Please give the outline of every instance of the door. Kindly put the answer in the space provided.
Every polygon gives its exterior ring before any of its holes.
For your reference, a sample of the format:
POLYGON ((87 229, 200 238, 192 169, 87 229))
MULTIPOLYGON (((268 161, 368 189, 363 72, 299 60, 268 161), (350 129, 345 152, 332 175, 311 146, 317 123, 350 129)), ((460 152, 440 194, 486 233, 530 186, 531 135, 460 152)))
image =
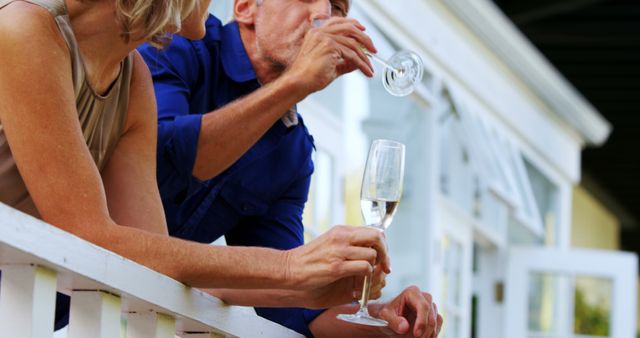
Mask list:
POLYGON ((627 338, 636 337, 636 286, 638 275, 637 257, 633 254, 609 251, 545 249, 539 248, 518 248, 510 250, 508 260, 506 285, 505 337, 522 338, 571 338, 594 337, 627 338))
POLYGON ((458 208, 451 202, 441 197, 438 216, 442 237, 441 236, 442 264, 438 297, 438 309, 444 320, 442 331, 440 338, 470 338, 472 285, 472 256, 473 246, 472 219, 465 215, 464 211, 458 208))

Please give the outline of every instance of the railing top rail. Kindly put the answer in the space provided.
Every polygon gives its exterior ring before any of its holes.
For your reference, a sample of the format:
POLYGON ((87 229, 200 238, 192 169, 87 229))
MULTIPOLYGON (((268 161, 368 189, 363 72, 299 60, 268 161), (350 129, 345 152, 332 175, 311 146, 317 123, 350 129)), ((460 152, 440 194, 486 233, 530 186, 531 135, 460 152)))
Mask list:
POLYGON ((19 264, 37 264, 58 271, 59 287, 68 292, 74 289, 103 290, 121 296, 128 311, 147 311, 152 310, 175 316, 178 321, 178 327, 187 330, 206 330, 210 327, 224 334, 243 337, 301 337, 296 332, 257 316, 251 308, 224 305, 222 301, 199 290, 192 288, 161 274, 46 223, 0 203, 0 265, 19 264))

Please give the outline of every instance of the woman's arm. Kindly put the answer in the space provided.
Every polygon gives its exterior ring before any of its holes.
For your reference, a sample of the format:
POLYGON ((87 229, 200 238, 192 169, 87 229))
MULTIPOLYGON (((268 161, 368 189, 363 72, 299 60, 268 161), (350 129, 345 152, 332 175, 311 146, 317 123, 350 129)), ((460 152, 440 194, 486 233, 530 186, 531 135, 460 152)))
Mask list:
MULTIPOLYGON (((241 290, 235 289, 205 289, 206 292, 213 295, 227 303, 233 305, 264 307, 303 307, 309 309, 323 309, 348 304, 360 299, 364 280, 362 277, 348 277, 336 281, 326 286, 320 288, 308 290, 248 289, 241 290)), ((386 284, 386 274, 380 269, 376 269, 372 280, 372 284, 369 297, 370 300, 375 300, 381 297, 383 288, 386 284)))
MULTIPOLYGON (((180 240, 146 230, 160 231, 164 224, 153 178, 148 177, 153 161, 144 163, 153 151, 152 141, 138 162, 129 165, 133 172, 123 174, 140 176, 131 178, 112 174, 125 162, 136 159, 137 153, 149 137, 150 131, 132 121, 115 156, 117 162, 108 165, 106 181, 110 190, 108 198, 100 175, 86 146, 78 119, 70 71, 70 58, 68 49, 49 13, 34 6, 9 6, 0 11, 0 46, 3 67, 0 72, 0 118, 15 160, 31 196, 44 220, 80 237, 190 285, 201 287, 255 288, 259 287, 305 289, 318 287, 350 275, 362 275, 371 269, 370 261, 386 254, 380 235, 368 231, 340 228, 322 242, 284 252, 262 248, 244 248, 214 247, 180 240), (130 182, 137 182, 135 187, 126 188, 130 182), (126 199, 127 203, 115 202, 119 198, 126 199)), ((135 70, 140 77, 145 71, 135 70)))
POLYGON ((102 173, 110 216, 118 224, 137 228, 164 235, 168 235, 167 226, 156 181, 156 145, 157 135, 156 110, 153 89, 148 70, 139 54, 135 52, 132 78, 130 85, 130 97, 126 120, 122 135, 112 155, 102 173))
MULTIPOLYGON (((21 22, 20 26, 3 24, 0 45, 3 66, 0 72, 0 116, 14 159, 40 214, 44 220, 76 235, 179 280, 192 285, 249 287, 266 283, 276 286, 284 282, 287 254, 273 250, 254 248, 231 250, 224 248, 214 250, 202 245, 182 241, 116 223, 111 216, 111 210, 117 219, 131 225, 146 218, 148 222, 140 223, 143 229, 158 229, 164 226, 162 212, 158 197, 154 199, 144 185, 154 185, 153 177, 135 176, 141 172, 122 173, 121 180, 130 175, 139 183, 127 190, 116 191, 131 204, 117 203, 109 210, 101 177, 85 144, 77 114, 70 70, 71 63, 68 49, 49 13, 34 6, 10 6, 0 11, 1 15, 15 15, 11 19, 1 18, 2 23, 21 22), (134 198, 127 194, 137 194, 134 198), (264 258, 258 262, 256 257, 264 258)), ((123 147, 116 150, 117 158, 126 158, 140 145, 141 135, 133 122, 123 138, 123 147)), ((140 166, 154 166, 147 156, 131 166, 141 170, 140 166)), ((136 85, 140 85, 140 72, 136 70, 136 85)), ((110 175, 110 186, 118 179, 110 175)), ((146 147, 152 149, 153 142, 146 147)))

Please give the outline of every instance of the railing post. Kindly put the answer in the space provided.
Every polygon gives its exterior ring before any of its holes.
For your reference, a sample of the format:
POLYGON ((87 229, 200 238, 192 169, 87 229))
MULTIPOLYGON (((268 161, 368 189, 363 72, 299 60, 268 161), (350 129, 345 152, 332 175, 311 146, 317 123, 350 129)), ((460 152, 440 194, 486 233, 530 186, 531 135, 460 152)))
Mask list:
POLYGON ((126 338, 174 338, 176 333, 176 322, 174 317, 152 311, 146 313, 134 312, 128 314, 126 338))
POLYGON ((2 272, 0 290, 0 337, 23 337, 27 338, 36 337, 53 337, 56 292, 57 286, 57 277, 56 272, 42 267, 31 265, 8 265, 1 268, 2 272))
POLYGON ((101 338, 115 338, 120 337, 121 317, 121 302, 119 297, 107 292, 97 290, 83 291, 73 291, 71 298, 71 306, 69 330, 68 338, 84 338, 88 337, 101 338))

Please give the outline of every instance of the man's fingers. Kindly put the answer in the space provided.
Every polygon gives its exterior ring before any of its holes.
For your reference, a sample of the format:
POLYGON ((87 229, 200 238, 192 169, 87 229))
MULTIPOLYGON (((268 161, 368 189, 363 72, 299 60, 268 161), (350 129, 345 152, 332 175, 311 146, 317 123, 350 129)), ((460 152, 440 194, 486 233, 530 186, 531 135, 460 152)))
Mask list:
POLYGON ((315 27, 323 27, 323 29, 331 29, 337 26, 345 25, 345 24, 354 26, 361 31, 365 31, 366 27, 357 20, 353 18, 349 17, 332 17, 332 18, 325 20, 322 25, 315 27))
MULTIPOLYGON (((427 328, 428 332, 431 332, 431 336, 435 338, 437 335, 437 320, 438 316, 437 309, 435 303, 431 302, 431 307, 428 319, 429 319, 427 328)), ((427 298, 426 292, 425 294, 424 292, 422 297, 427 298)))
POLYGON ((361 44, 374 53, 377 52, 370 37, 364 32, 366 29, 363 25, 356 20, 351 18, 347 18, 345 19, 336 19, 328 20, 326 24, 322 29, 325 32, 332 34, 337 34, 351 37, 359 41, 361 44))
POLYGON ((390 329, 396 334, 403 335, 409 332, 410 325, 406 318, 397 314, 398 313, 385 305, 379 313, 380 319, 386 320, 390 329))
POLYGON ((336 37, 341 36, 349 39, 353 41, 357 46, 361 46, 371 52, 376 53, 377 51, 370 37, 351 23, 344 23, 346 24, 335 25, 324 29, 324 32, 331 34, 336 37))
POLYGON ((359 59, 365 62, 369 68, 373 71, 373 66, 369 57, 366 55, 364 50, 360 44, 356 41, 352 39, 346 37, 340 36, 336 36, 334 40, 348 50, 352 51, 357 55, 359 59))
POLYGON ((382 267, 383 265, 385 274, 390 274, 391 272, 390 268, 391 266, 391 261, 390 256, 386 256, 385 260, 384 260, 381 265, 382 267))
POLYGON ((433 337, 437 337, 439 334, 441 330, 443 324, 443 320, 442 316, 438 313, 438 308, 436 304, 437 303, 433 303, 434 312, 437 317, 436 320, 436 327, 435 336, 433 337))
POLYGON ((431 296, 428 294, 423 294, 417 287, 413 286, 405 290, 408 292, 406 300, 410 307, 412 307, 416 313, 416 319, 414 329, 414 337, 430 337, 435 327, 435 321, 433 321, 433 325, 430 326, 432 308, 431 303, 431 296))
POLYGON ((342 45, 339 47, 343 58, 346 62, 345 67, 338 67, 338 73, 343 74, 348 73, 356 69, 360 69, 364 75, 368 77, 372 77, 374 72, 371 64, 367 57, 360 51, 353 50, 346 46, 342 45), (364 59, 358 54, 359 53, 363 55, 364 59))
POLYGON ((344 22, 350 23, 354 25, 363 31, 367 28, 359 22, 359 21, 354 18, 350 17, 335 17, 333 18, 328 20, 328 26, 337 25, 337 24, 346 23, 344 22))

